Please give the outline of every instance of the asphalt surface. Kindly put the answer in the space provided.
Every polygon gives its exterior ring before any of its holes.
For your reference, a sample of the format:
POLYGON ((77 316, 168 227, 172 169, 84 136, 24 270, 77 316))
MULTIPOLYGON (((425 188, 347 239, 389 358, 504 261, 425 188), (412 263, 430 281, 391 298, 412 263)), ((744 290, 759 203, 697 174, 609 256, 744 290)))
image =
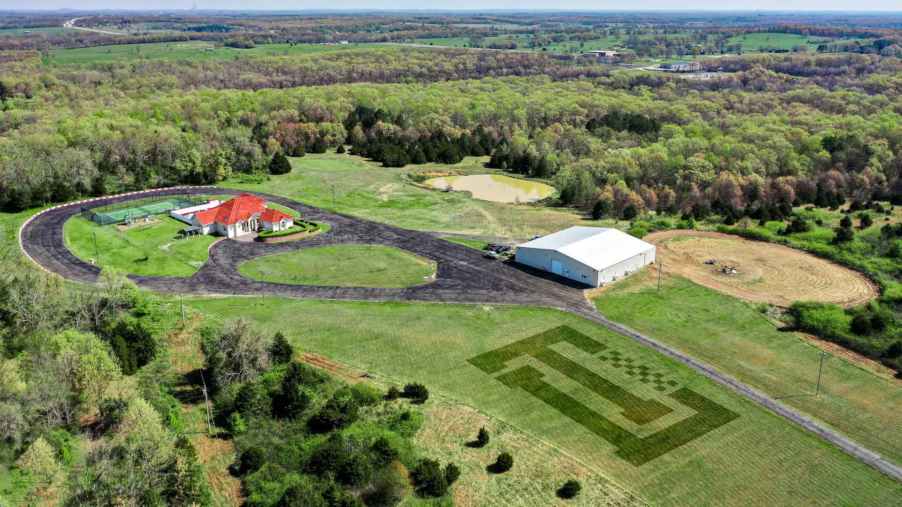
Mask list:
MULTIPOLYGON (((559 309, 588 319, 674 359, 791 422, 815 434, 866 464, 902 482, 902 468, 832 429, 726 374, 675 349, 604 317, 585 298, 581 288, 548 274, 519 268, 515 265, 484 258, 479 251, 439 239, 430 233, 408 230, 315 208, 283 197, 254 192, 264 198, 300 212, 305 219, 331 224, 331 231, 301 241, 271 244, 222 240, 212 245, 208 262, 193 276, 186 278, 130 276, 138 285, 158 292, 206 295, 272 295, 316 299, 390 301, 413 301, 529 305, 559 309), (325 245, 354 243, 390 245, 433 260, 438 264, 435 282, 419 286, 399 289, 309 286, 262 282, 245 278, 238 273, 237 265, 254 257, 325 245)), ((238 194, 238 191, 213 187, 181 187, 132 193, 58 206, 34 216, 20 229, 20 243, 26 254, 45 270, 79 282, 96 283, 100 272, 98 268, 75 257, 65 246, 63 228, 64 222, 84 209, 151 196, 198 194, 238 194)))

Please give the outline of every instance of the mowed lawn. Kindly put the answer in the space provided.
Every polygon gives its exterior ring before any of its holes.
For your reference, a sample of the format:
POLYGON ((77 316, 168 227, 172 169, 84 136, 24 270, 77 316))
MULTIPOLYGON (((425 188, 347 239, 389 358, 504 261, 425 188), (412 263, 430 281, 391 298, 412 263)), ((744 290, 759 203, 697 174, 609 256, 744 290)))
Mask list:
MULTIPOLYGON (((394 383, 423 382, 433 391, 471 406, 566 451, 655 505, 892 505, 902 498, 902 486, 813 436, 667 358, 581 318, 547 309, 461 305, 308 301, 268 298, 191 299, 189 304, 208 315, 210 321, 223 321, 242 315, 268 334, 283 331, 300 350, 320 353, 394 383), (564 324, 605 346, 604 354, 617 354, 674 382, 672 390, 687 388, 739 417, 638 467, 619 457, 614 446, 524 389, 507 387, 499 378, 468 361, 474 357, 540 334, 564 324)), ((600 375, 632 396, 658 401, 674 411, 646 426, 636 426, 616 405, 575 381, 571 369, 562 373, 533 358, 519 357, 509 360, 504 374, 531 365, 544 373, 544 380, 575 401, 642 438, 692 417, 696 412, 607 362, 565 342, 550 347, 561 356, 600 375)))
POLYGON ((188 60, 201 61, 226 60, 249 57, 275 57, 350 50, 374 46, 369 44, 326 45, 322 44, 262 44, 250 49, 237 49, 202 41, 183 41, 158 43, 128 44, 51 50, 45 62, 52 65, 88 64, 122 61, 147 60, 188 60))
POLYGON ((603 293, 596 301, 597 308, 609 318, 634 328, 695 357, 779 399, 784 403, 821 419, 865 446, 898 463, 902 463, 902 381, 884 377, 839 357, 830 357, 824 364, 820 396, 814 397, 820 349, 793 333, 781 332, 764 316, 747 303, 695 284, 683 278, 675 277, 666 280, 660 293, 639 278, 629 280, 603 293))
POLYGON ((377 287, 394 288, 425 284, 432 279, 436 268, 434 262, 396 248, 382 245, 348 244, 307 248, 300 250, 255 258, 240 265, 238 270, 242 275, 257 280, 280 283, 328 286, 377 287))
POLYGON ((545 234, 573 225, 611 225, 613 221, 590 221, 572 210, 539 206, 508 204, 477 200, 462 192, 444 192, 417 185, 407 177, 410 172, 437 174, 485 174, 498 172, 482 167, 487 158, 469 157, 455 165, 429 164, 399 168, 387 168, 359 157, 345 154, 313 154, 291 159, 292 173, 273 177, 262 183, 244 183, 239 180, 224 182, 224 186, 283 195, 312 205, 410 229, 436 231, 493 237, 501 239, 524 240, 538 234, 545 234))
POLYGON ((64 227, 64 237, 67 246, 73 254, 85 261, 93 262, 102 268, 112 268, 135 275, 187 277, 192 275, 206 262, 210 245, 218 239, 212 236, 195 236, 177 240, 177 232, 187 226, 167 216, 159 216, 156 222, 146 225, 135 225, 122 232, 114 225, 101 226, 77 215, 67 221, 64 227))

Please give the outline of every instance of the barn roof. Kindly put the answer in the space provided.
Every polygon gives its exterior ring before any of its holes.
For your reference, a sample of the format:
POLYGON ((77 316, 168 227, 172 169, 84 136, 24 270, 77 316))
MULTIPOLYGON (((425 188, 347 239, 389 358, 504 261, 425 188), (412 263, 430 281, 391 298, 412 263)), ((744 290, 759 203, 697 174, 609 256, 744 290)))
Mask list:
POLYGON ((536 239, 520 245, 517 247, 543 250, 556 251, 596 270, 601 270, 637 255, 656 248, 651 244, 616 229, 579 226, 575 226, 536 239))

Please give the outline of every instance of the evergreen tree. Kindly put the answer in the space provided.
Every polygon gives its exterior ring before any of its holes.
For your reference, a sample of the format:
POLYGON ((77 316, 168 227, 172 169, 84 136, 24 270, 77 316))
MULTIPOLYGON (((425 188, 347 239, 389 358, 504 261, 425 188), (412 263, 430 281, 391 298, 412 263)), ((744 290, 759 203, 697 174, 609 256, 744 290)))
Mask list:
POLYGON ((285 364, 292 361, 294 352, 292 346, 281 332, 277 332, 269 351, 270 359, 273 364, 285 364))
POLYGON ((277 175, 287 174, 291 172, 291 165, 287 157, 281 153, 276 153, 273 157, 269 165, 269 170, 270 174, 277 175))

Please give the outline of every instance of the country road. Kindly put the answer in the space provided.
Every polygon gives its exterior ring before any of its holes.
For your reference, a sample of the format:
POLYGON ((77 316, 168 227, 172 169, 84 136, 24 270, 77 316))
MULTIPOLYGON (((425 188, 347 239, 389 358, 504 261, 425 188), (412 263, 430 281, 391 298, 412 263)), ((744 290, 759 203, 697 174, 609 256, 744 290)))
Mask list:
MULTIPOLYGON (((420 301, 489 304, 532 305, 558 309, 583 317, 678 361, 769 411, 814 434, 862 462, 902 483, 902 468, 838 432, 760 391, 674 348, 604 317, 585 298, 582 290, 551 278, 546 274, 523 270, 511 264, 485 259, 479 251, 438 239, 431 233, 409 230, 316 208, 284 197, 252 192, 269 201, 294 209, 312 220, 331 224, 332 230, 307 241, 273 244, 220 241, 211 246, 209 261, 193 276, 185 278, 130 276, 139 286, 160 292, 195 294, 212 294, 277 295, 300 298, 333 300, 420 301), (243 278, 236 269, 241 262, 258 256, 327 244, 362 243, 392 245, 436 261, 438 267, 436 280, 431 283, 405 289, 387 289, 352 287, 319 287, 262 282, 243 278)), ((44 269, 69 279, 89 283, 97 282, 101 269, 75 257, 64 244, 63 227, 65 221, 85 209, 152 196, 219 193, 236 194, 235 190, 216 187, 177 187, 124 194, 57 206, 38 213, 23 224, 19 232, 19 243, 28 258, 44 269)))
POLYGON ((123 33, 91 28, 85 27, 80 27, 75 25, 76 22, 81 19, 86 19, 77 17, 67 21, 63 23, 63 27, 65 28, 84 31, 110 35, 123 35, 123 33))

